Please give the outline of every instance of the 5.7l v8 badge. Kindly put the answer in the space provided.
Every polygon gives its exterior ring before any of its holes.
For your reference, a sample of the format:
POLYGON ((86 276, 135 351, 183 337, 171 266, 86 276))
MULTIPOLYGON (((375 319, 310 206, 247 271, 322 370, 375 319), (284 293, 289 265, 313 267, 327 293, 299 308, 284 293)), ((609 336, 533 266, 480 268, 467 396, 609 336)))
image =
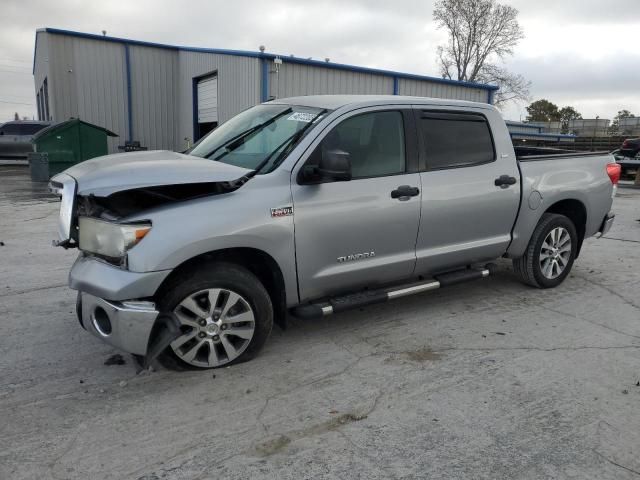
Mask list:
POLYGON ((290 206, 275 207, 270 209, 272 218, 276 218, 288 216, 292 216, 293 214, 293 206, 289 205, 290 206))

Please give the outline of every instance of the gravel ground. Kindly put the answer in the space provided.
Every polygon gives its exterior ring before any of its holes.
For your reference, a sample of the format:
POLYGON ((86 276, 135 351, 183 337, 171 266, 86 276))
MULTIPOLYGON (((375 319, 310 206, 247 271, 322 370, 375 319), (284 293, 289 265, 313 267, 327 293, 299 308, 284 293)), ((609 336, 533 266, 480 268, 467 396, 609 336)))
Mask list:
POLYGON ((77 252, 51 247, 58 206, 41 186, 28 182, 25 167, 0 166, 0 332, 0 479, 103 479, 386 478, 532 478, 631 479, 640 476, 640 221, 640 189, 621 188, 615 201, 617 220, 606 239, 588 239, 569 279, 555 290, 540 291, 518 284, 507 261, 499 261, 500 272, 494 277, 315 321, 292 320, 288 331, 275 330, 263 353, 252 362, 220 370, 177 373, 160 368, 139 374, 131 356, 104 365, 117 351, 82 330, 74 315, 75 293, 66 287, 66 274, 77 252))

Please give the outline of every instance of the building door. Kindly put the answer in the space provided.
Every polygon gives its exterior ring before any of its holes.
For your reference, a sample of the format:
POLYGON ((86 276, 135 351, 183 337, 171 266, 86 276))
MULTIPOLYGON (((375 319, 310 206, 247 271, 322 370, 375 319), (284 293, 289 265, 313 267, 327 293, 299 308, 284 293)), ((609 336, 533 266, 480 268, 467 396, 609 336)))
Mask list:
POLYGON ((213 130, 218 124, 218 81, 217 76, 213 75, 199 80, 197 84, 197 119, 196 138, 193 140, 197 140, 213 130))

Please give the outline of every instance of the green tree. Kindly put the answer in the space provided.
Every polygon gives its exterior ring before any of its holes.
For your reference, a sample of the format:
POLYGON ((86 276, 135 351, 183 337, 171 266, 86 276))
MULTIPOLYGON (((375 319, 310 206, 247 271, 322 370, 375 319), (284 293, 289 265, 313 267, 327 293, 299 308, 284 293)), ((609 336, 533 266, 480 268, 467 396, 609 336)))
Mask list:
POLYGON ((559 117, 562 127, 562 133, 568 133, 569 127, 568 129, 569 121, 583 118, 581 114, 572 106, 565 106, 559 110, 559 117))
POLYGON ((499 4, 496 0, 439 0, 435 3, 433 17, 437 26, 446 30, 448 37, 447 44, 438 47, 438 61, 443 78, 454 79, 462 81, 490 83, 500 86, 494 97, 494 104, 499 106, 511 100, 529 100, 530 82, 520 75, 511 73, 496 63, 513 54, 513 49, 524 36, 517 19, 518 11, 511 6, 499 4))
POLYGON ((551 102, 545 99, 541 99, 533 102, 525 108, 528 112, 527 121, 549 122, 550 121, 560 121, 560 112, 558 106, 551 102))

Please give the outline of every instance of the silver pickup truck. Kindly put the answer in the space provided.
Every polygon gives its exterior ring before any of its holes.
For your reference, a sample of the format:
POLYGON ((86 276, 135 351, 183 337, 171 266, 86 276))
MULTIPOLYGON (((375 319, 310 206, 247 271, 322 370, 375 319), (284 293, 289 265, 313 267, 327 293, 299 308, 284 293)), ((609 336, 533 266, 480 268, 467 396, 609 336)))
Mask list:
POLYGON ((490 105, 448 100, 392 96, 308 96, 273 101, 250 108, 220 126, 183 155, 165 150, 112 155, 86 161, 51 179, 51 189, 61 195, 58 245, 81 250, 69 276, 70 287, 78 291, 77 311, 82 327, 117 348, 149 359, 157 356, 168 366, 217 367, 253 358, 264 344, 274 323, 285 326, 287 313, 311 319, 492 274, 491 260, 502 257, 512 258, 515 271, 526 284, 540 288, 556 287, 567 277, 586 237, 608 232, 614 217, 610 209, 621 169, 608 154, 563 154, 517 158, 501 114, 490 105))

